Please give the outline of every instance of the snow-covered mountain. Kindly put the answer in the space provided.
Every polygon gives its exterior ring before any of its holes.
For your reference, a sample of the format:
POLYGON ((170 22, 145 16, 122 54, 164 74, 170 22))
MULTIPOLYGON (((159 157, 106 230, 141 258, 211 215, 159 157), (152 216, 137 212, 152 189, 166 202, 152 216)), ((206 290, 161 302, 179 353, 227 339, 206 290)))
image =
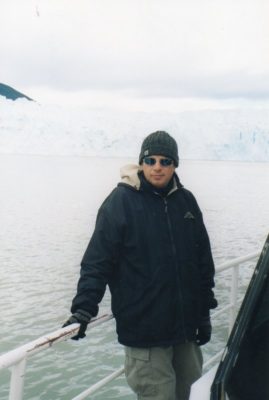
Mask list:
POLYGON ((20 99, 15 102, 8 100, 0 96, 0 153, 59 155, 110 156, 137 157, 142 139, 148 134, 156 130, 166 130, 178 140, 180 156, 183 159, 238 160, 247 161, 269 161, 269 110, 265 109, 217 110, 175 113, 161 112, 126 112, 42 105, 20 99))
POLYGON ((32 99, 24 94, 5 84, 1 83, 0 84, 0 96, 3 96, 8 99, 12 100, 16 100, 19 98, 24 98, 30 101, 32 101, 32 99))

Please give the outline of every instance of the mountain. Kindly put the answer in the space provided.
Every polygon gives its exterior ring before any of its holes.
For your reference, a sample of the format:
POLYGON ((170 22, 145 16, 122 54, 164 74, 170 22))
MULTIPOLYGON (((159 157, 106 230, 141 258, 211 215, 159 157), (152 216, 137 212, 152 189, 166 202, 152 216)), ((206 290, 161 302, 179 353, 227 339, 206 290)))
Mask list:
POLYGON ((7 85, 0 83, 0 96, 4 96, 5 98, 13 100, 17 100, 19 98, 24 98, 30 101, 34 100, 27 96, 11 87, 7 85))

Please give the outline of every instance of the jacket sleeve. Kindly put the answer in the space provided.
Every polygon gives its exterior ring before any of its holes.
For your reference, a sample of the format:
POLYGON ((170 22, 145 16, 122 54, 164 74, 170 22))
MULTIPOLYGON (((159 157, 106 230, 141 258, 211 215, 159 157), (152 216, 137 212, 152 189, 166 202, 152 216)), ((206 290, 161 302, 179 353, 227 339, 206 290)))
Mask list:
POLYGON ((77 289, 77 293, 73 300, 71 308, 72 313, 79 309, 89 312, 92 316, 96 316, 99 308, 98 305, 101 301, 104 295, 106 288, 108 282, 119 257, 120 239, 120 231, 116 222, 116 218, 112 218, 111 212, 108 212, 107 207, 102 206, 99 211, 97 217, 95 229, 81 263, 81 269, 77 289))
POLYGON ((198 247, 199 263, 201 274, 201 278, 202 298, 203 300, 202 305, 202 315, 208 314, 209 310, 217 307, 217 301, 215 298, 213 290, 214 286, 215 286, 214 279, 215 270, 214 265, 209 238, 201 216, 201 220, 200 233, 198 237, 197 245, 198 247))
POLYGON ((201 315, 205 316, 209 315, 209 310, 216 308, 218 303, 214 295, 213 289, 215 285, 214 281, 215 269, 214 264, 209 237, 206 228, 204 224, 203 219, 202 213, 199 207, 195 198, 193 197, 195 207, 196 211, 197 224, 196 233, 196 241, 198 260, 199 268, 201 276, 201 295, 202 299, 201 310, 201 315))

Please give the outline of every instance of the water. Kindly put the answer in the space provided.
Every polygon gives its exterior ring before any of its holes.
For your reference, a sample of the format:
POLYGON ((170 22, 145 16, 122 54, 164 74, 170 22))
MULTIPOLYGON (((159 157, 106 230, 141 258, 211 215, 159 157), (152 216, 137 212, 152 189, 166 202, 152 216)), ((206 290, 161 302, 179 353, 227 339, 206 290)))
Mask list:
MULTIPOLYGON (((101 202, 119 180, 119 167, 135 160, 99 158, 27 156, 19 155, 0 155, 0 225, 0 299, 1 319, 0 354, 59 328, 69 315, 70 304, 76 289, 80 262, 93 229, 97 210, 101 202)), ((183 184, 195 194, 202 209, 211 240, 216 265, 232 258, 261 249, 269 228, 269 164, 255 163, 180 161, 179 174, 183 184)), ((116 338, 114 320, 87 333, 87 338, 78 342, 68 341, 33 357, 28 362, 25 386, 25 399, 30 400, 68 400, 123 364, 123 351, 116 338)), ((131 400, 135 398, 121 377, 91 397, 98 400, 115 399, 131 400)), ((214 351, 218 342, 224 340, 223 321, 217 321, 213 341, 204 351, 206 359, 214 351)), ((0 400, 7 400, 9 372, 5 371, 0 374, 0 400)), ((227 298, 227 279, 218 278, 216 291, 219 299, 227 298)), ((110 311, 109 294, 106 294, 99 313, 110 311)), ((243 276, 242 287, 243 291, 250 276, 251 270, 243 276)))

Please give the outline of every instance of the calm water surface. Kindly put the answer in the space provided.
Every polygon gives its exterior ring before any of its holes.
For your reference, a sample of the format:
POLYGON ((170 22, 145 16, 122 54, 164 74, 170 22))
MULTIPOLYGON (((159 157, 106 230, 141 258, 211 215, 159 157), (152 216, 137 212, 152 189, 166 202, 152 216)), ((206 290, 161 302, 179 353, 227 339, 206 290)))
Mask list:
MULTIPOLYGON (((96 213, 102 201, 119 180, 119 168, 126 163, 134 162, 134 160, 97 158, 24 156, 0 155, 0 299, 1 319, 0 354, 59 328, 69 315, 70 303, 75 292, 79 271, 79 265, 94 226, 96 213)), ((180 161, 179 174, 184 186, 193 191, 202 209, 211 240, 214 256, 216 263, 261 249, 269 228, 269 164, 224 162, 180 161)), ((88 331, 86 340, 75 342, 70 340, 31 358, 28 362, 25 386, 25 400, 68 400, 123 364, 123 351, 116 339, 114 321, 88 331)), ((126 385, 122 376, 91 398, 102 400, 115 399, 131 400, 135 398, 126 385)), ((216 321, 212 343, 204 348, 205 359, 214 352, 217 344, 225 338, 222 321, 216 321)), ((7 385, 9 373, 5 371, 0 373, 0 400, 8 399, 7 385)), ((222 302, 227 296, 227 278, 217 278, 217 296, 222 302)), ((109 293, 107 293, 101 305, 100 313, 110 311, 109 293)), ((251 266, 242 279, 242 291, 244 290, 251 273, 251 266)))

